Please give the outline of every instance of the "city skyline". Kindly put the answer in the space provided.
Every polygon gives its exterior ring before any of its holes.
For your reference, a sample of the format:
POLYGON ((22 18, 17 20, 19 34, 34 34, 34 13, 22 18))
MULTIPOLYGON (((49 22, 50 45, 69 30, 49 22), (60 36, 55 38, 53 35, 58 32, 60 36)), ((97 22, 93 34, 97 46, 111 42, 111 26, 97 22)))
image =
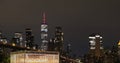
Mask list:
POLYGON ((86 0, 88 1, 76 0, 75 1, 69 0, 65 0, 67 1, 62 0, 58 1, 54 0, 49 1, 40 0, 42 1, 31 1, 33 0, 26 1, 22 1, 10 0, 12 1, 6 0, 2 0, 0 3, 1 3, 0 8, 1 8, 0 13, 0 30, 2 30, 5 35, 9 38, 12 38, 12 36, 14 32, 24 32, 25 28, 29 27, 33 30, 33 34, 35 34, 35 38, 36 42, 40 44, 40 28, 42 21, 42 12, 46 12, 46 20, 48 24, 49 34, 50 34, 49 37, 52 38, 52 34, 53 36, 55 30, 54 27, 57 26, 62 26, 64 34, 64 39, 65 39, 64 43, 71 43, 72 45, 72 49, 74 53, 80 53, 78 54, 84 53, 89 50, 88 46, 89 42, 88 38, 91 33, 99 33, 102 35, 105 48, 106 47, 110 47, 114 44, 118 42, 120 39, 119 31, 120 33, 119 26, 120 28, 119 21, 120 21, 119 16, 120 14, 119 9, 120 11, 119 5, 120 7, 119 1, 114 0, 113 2, 112 0, 106 1, 108 0, 100 1, 91 0, 93 1, 86 0))

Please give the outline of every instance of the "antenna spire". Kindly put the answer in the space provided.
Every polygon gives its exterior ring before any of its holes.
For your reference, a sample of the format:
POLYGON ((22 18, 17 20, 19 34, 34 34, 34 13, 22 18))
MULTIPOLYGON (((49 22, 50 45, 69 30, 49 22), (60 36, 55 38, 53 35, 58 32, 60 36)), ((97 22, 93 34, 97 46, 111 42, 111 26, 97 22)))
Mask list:
POLYGON ((44 11, 43 14, 43 23, 46 24, 46 16, 44 11))

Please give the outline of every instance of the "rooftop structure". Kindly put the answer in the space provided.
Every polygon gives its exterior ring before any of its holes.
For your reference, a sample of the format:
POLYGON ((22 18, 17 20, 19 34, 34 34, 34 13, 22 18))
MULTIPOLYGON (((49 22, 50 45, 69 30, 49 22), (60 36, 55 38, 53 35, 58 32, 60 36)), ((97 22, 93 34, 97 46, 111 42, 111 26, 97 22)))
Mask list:
POLYGON ((57 52, 48 51, 44 52, 38 51, 20 51, 16 52, 12 52, 10 56, 10 63, 59 63, 59 53, 57 52))

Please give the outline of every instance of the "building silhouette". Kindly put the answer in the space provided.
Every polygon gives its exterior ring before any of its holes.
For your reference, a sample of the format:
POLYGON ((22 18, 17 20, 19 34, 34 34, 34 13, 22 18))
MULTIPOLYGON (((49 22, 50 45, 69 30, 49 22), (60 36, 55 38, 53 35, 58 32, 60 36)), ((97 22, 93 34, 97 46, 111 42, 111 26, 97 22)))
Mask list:
POLYGON ((32 49, 34 45, 34 35, 32 34, 32 30, 30 28, 26 28, 25 33, 26 31, 25 35, 26 33, 26 46, 27 48, 31 48, 32 49))
POLYGON ((63 50, 63 44, 64 46, 63 39, 63 34, 62 27, 58 26, 56 27, 55 28, 55 37, 51 39, 50 40, 48 43, 48 50, 51 51, 57 51, 62 52, 63 50))
POLYGON ((48 43, 48 51, 55 51, 55 39, 54 38, 50 39, 50 41, 48 43))
POLYGON ((17 46, 21 46, 22 48, 23 44, 23 39, 22 32, 15 32, 14 35, 14 37, 13 37, 11 42, 13 42, 11 43, 17 46))
POLYGON ((60 52, 61 54, 63 50, 63 43, 64 45, 63 41, 63 37, 64 39, 63 34, 64 34, 62 30, 62 27, 58 26, 55 28, 55 50, 60 52))

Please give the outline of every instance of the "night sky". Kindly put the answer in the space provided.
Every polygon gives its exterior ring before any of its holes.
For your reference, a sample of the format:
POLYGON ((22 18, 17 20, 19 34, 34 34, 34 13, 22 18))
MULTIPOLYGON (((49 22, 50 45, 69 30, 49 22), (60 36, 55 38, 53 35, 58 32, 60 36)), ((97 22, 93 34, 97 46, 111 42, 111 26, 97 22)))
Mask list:
POLYGON ((29 28, 28 27, 32 29, 35 36, 35 42, 39 44, 41 43, 40 38, 40 26, 42 22, 42 12, 45 12, 46 14, 46 20, 49 27, 49 38, 55 37, 54 36, 55 26, 61 26, 63 27, 64 37, 64 41, 66 44, 71 42, 72 46, 73 53, 77 53, 82 54, 87 53, 88 49, 89 49, 88 46, 89 43, 88 36, 93 33, 100 33, 103 37, 104 47, 107 48, 108 48, 117 43, 120 39, 120 1, 118 0, 0 0, 0 30, 2 30, 5 36, 9 39, 13 37, 13 33, 16 32, 25 32, 25 28, 29 28))

